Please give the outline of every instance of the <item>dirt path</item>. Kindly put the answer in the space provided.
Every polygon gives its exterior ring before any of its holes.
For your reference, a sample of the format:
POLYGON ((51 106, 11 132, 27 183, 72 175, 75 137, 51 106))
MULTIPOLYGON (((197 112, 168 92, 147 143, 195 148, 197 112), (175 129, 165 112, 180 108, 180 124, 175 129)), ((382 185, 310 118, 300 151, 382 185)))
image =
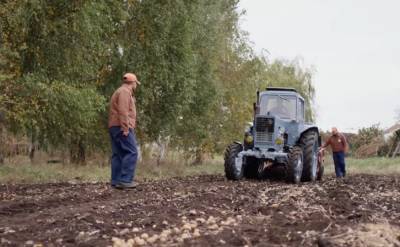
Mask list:
POLYGON ((46 246, 104 246, 108 245, 129 246, 133 244, 179 246, 183 245, 198 246, 317 246, 362 246, 378 244, 400 246, 400 177, 356 175, 343 180, 328 178, 323 182, 296 186, 274 181, 256 181, 228 182, 221 176, 203 176, 142 183, 137 191, 119 191, 111 189, 105 184, 70 184, 20 185, 0 186, 0 246, 31 245, 40 243, 46 246))

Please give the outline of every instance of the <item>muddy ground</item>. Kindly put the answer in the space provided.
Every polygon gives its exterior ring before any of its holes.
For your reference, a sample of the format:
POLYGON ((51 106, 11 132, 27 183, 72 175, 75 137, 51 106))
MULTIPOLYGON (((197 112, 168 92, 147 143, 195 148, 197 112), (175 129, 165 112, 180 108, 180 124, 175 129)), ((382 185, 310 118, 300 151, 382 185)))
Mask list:
POLYGON ((400 246, 400 177, 388 176, 354 175, 342 180, 337 180, 332 177, 325 177, 324 181, 312 184, 290 185, 280 181, 252 181, 232 182, 225 180, 223 176, 207 176, 180 178, 154 182, 148 181, 142 182, 136 191, 118 191, 102 183, 73 184, 69 183, 30 185, 0 185, 0 246, 42 245, 47 246, 131 246, 135 245, 166 246, 336 246, 400 246))

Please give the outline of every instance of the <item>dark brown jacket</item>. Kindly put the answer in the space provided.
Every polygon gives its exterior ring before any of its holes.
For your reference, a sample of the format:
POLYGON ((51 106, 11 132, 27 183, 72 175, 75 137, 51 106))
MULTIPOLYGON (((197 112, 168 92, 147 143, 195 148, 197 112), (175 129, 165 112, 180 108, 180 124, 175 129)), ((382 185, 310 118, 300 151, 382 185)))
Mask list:
POLYGON ((336 134, 338 135, 332 135, 325 143, 322 147, 325 148, 330 145, 332 149, 333 152, 347 152, 348 150, 348 144, 346 139, 344 135, 340 133, 336 134))

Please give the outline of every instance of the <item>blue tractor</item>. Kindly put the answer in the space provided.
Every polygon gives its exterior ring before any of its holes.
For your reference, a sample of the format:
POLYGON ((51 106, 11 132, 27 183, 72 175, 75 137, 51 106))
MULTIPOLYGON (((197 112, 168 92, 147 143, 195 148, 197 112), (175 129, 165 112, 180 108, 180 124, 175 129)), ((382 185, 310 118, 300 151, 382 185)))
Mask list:
POLYGON ((305 121, 305 104, 304 99, 295 89, 287 88, 268 88, 262 92, 257 92, 257 100, 254 104, 254 117, 253 121, 245 131, 243 144, 240 142, 235 142, 228 146, 225 152, 224 158, 225 174, 229 180, 239 180, 243 178, 262 178, 279 174, 289 182, 298 184, 302 181, 313 181, 321 179, 324 171, 322 153, 318 152, 321 145, 321 139, 318 127, 305 121))

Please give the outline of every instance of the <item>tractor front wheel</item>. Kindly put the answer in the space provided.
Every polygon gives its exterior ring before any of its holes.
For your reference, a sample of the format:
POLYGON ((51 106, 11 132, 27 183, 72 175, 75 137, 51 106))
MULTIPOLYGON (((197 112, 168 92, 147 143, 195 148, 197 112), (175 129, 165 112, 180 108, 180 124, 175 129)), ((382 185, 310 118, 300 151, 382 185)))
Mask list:
POLYGON ((243 178, 243 163, 239 168, 236 164, 236 158, 238 158, 238 154, 242 151, 243 151, 243 146, 239 143, 234 143, 230 144, 227 148, 225 152, 224 159, 225 160, 224 164, 225 170, 225 174, 228 180, 239 180, 243 178))
POLYGON ((303 167, 303 151, 300 146, 296 146, 291 149, 291 150, 288 155, 288 162, 286 172, 286 181, 289 182, 297 184, 300 183, 302 175, 303 167))
POLYGON ((318 135, 317 133, 313 131, 309 131, 304 134, 300 140, 300 145, 302 146, 303 150, 303 155, 304 167, 302 176, 302 180, 305 181, 309 181, 313 182, 317 179, 318 161, 318 135))

